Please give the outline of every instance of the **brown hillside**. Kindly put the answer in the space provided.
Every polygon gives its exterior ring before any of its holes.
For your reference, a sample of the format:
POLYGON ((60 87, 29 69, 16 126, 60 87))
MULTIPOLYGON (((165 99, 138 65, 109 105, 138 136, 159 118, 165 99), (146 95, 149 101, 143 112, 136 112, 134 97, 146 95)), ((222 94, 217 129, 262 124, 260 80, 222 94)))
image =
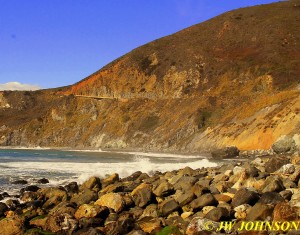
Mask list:
POLYGON ((243 149, 269 148, 276 139, 285 134, 294 135, 300 132, 300 101, 299 94, 300 72, 300 0, 258 6, 231 11, 205 22, 191 27, 169 36, 157 40, 138 48, 118 59, 80 82, 68 87, 36 92, 5 92, 0 95, 0 141, 1 145, 29 145, 116 148, 137 148, 155 150, 201 151, 225 145, 236 145, 243 149), (119 99, 96 99, 98 97, 119 99))

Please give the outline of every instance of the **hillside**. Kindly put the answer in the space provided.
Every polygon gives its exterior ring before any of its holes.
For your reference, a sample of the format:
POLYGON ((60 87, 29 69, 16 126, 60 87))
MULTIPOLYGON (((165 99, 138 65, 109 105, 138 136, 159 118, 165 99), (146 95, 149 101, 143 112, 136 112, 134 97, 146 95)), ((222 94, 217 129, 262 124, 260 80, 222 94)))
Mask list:
POLYGON ((191 152, 204 151, 222 146, 235 145, 242 149, 269 149, 272 143, 282 135, 294 135, 300 133, 300 1, 296 0, 240 9, 226 13, 200 24, 195 25, 172 35, 157 40, 136 49, 109 64, 76 84, 61 88, 32 92, 1 92, 0 97, 0 145, 45 146, 90 148, 130 148, 157 151, 184 151, 191 152))

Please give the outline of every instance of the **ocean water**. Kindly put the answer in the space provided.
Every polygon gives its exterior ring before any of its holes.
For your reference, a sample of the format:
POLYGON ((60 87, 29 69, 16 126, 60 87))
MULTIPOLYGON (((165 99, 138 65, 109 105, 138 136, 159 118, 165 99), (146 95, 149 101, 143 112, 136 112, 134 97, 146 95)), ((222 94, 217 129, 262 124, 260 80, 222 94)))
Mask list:
POLYGON ((113 173, 118 173, 121 177, 125 177, 137 171, 141 171, 150 174, 156 171, 160 171, 164 172, 179 169, 188 166, 194 169, 205 167, 213 167, 219 163, 209 161, 202 156, 193 156, 169 154, 148 153, 128 152, 124 153, 120 152, 86 151, 69 151, 45 149, 0 149, 0 192, 7 192, 11 194, 17 194, 24 185, 12 185, 13 181, 24 179, 30 184, 45 186, 37 184, 37 180, 43 178, 47 178, 50 182, 47 186, 51 185, 55 186, 60 185, 65 185, 70 182, 74 181, 81 183, 92 176, 104 177, 113 173))

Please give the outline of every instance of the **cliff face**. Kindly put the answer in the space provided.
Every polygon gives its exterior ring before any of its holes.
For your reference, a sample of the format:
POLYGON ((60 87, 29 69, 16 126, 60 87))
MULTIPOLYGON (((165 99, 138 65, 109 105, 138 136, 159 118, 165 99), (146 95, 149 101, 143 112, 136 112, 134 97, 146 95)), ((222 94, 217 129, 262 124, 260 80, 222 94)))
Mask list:
POLYGON ((172 35, 155 41, 134 50, 81 81, 69 87, 33 92, 5 92, 0 94, 0 145, 24 145, 117 148, 134 148, 156 150, 202 151, 228 145, 235 145, 243 149, 268 149, 275 140, 282 135, 294 135, 300 132, 300 86, 300 1, 290 1, 241 9, 226 13, 206 22, 191 27, 172 35))

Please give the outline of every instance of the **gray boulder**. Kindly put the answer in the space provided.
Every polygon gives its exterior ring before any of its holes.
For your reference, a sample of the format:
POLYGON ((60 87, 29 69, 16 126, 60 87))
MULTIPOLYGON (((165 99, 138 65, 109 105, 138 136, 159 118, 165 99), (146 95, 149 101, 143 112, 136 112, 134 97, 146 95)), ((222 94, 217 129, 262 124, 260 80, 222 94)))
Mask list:
POLYGON ((276 153, 278 154, 283 153, 291 152, 295 151, 296 144, 295 143, 294 139, 291 137, 285 135, 283 136, 282 136, 278 139, 276 141, 272 146, 272 150, 276 153))
POLYGON ((228 147, 220 149, 215 150, 211 152, 211 154, 212 158, 217 159, 222 159, 233 158, 239 156, 239 154, 240 150, 236 147, 234 146, 230 146, 232 147, 228 147))

